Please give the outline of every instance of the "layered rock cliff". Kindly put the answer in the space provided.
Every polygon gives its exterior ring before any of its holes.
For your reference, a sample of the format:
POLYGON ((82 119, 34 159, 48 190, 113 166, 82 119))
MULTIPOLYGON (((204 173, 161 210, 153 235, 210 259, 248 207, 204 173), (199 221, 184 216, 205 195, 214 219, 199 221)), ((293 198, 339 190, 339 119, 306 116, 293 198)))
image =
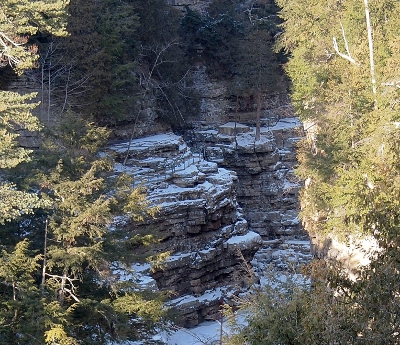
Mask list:
MULTIPOLYGON (((125 172, 133 176, 136 184, 145 183, 151 204, 159 207, 158 217, 135 223, 124 218, 115 224, 127 231, 127 236, 150 232, 156 233, 161 241, 152 249, 159 253, 167 251, 171 253, 166 262, 151 271, 148 266, 139 265, 133 268, 138 272, 149 274, 152 278, 150 286, 170 293, 172 307, 179 309, 182 325, 193 326, 204 320, 212 318, 218 312, 221 300, 245 290, 261 278, 267 266, 272 264, 278 269, 286 269, 289 259, 295 266, 310 259, 308 240, 298 219, 298 195, 299 183, 294 176, 293 168, 296 164, 296 143, 303 134, 300 122, 294 117, 287 94, 283 91, 262 96, 261 140, 255 142, 255 104, 249 104, 246 111, 238 112, 235 101, 230 98, 226 80, 211 80, 207 73, 207 65, 198 61, 190 70, 193 87, 200 97, 200 110, 187 122, 187 128, 178 135, 171 132, 170 126, 158 120, 151 97, 145 98, 140 106, 142 115, 138 121, 127 122, 113 128, 112 140, 117 142, 110 146, 108 152, 116 159, 115 174, 125 172)), ((188 6, 199 11, 205 11, 210 1, 192 0, 170 0, 171 4, 183 10, 188 6)), ((16 84, 18 90, 26 87, 21 84, 16 84)), ((24 139, 30 139, 27 134, 24 139)))
POLYGON ((173 298, 170 304, 181 312, 181 325, 193 326, 217 313, 222 300, 247 289, 263 275, 263 270, 271 263, 282 270, 290 259, 297 265, 309 259, 308 241, 297 217, 298 207, 297 196, 299 185, 292 174, 295 163, 295 145, 301 135, 301 125, 296 118, 283 118, 272 125, 269 117, 269 124, 262 127, 260 141, 255 141, 255 127, 229 122, 214 129, 188 131, 184 137, 171 133, 148 136, 112 145, 109 150, 118 163, 115 168, 116 173, 126 172, 134 177, 136 182, 146 184, 149 201, 160 208, 156 219, 149 218, 139 223, 124 222, 123 226, 129 236, 152 231, 158 234, 161 242, 155 247, 158 252, 169 252, 170 256, 165 263, 148 272, 155 281, 158 289, 168 291, 173 298), (184 138, 190 143, 190 148, 184 138))
POLYGON ((109 148, 117 161, 122 162, 126 160, 126 165, 116 164, 116 173, 125 172, 134 176, 136 181, 145 184, 148 192, 148 198, 152 204, 160 208, 156 218, 150 218, 138 223, 127 222, 123 225, 128 235, 133 236, 138 233, 155 231, 161 242, 155 248, 156 252, 163 252, 167 251, 171 254, 165 263, 153 270, 150 275, 155 279, 158 289, 169 291, 170 295, 179 298, 180 309, 183 313, 182 322, 185 326, 193 326, 204 320, 211 310, 218 310, 222 289, 228 288, 232 290, 250 286, 254 277, 249 263, 262 244, 261 236, 250 230, 236 199, 237 177, 235 173, 220 167, 215 163, 206 161, 198 154, 194 154, 180 137, 172 133, 167 133, 142 138, 113 145, 109 148), (198 299, 185 303, 180 299, 185 296, 203 296, 207 291, 217 291, 221 292, 206 300, 198 299))
POLYGON ((208 160, 216 162, 221 166, 236 172, 238 179, 238 202, 242 206, 251 228, 258 232, 265 239, 272 239, 282 236, 303 234, 298 217, 298 198, 299 183, 293 173, 293 168, 296 164, 296 144, 302 135, 302 127, 298 119, 293 117, 274 121, 273 125, 261 127, 261 141, 255 141, 255 128, 241 124, 230 122, 220 126, 218 130, 193 131, 188 134, 191 141, 202 147, 208 160))

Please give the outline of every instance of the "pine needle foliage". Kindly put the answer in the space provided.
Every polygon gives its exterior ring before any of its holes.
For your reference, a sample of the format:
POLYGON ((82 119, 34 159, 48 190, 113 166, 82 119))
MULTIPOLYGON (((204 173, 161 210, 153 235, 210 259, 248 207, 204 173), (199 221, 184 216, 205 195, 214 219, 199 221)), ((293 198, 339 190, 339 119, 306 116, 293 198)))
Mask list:
POLYGON ((36 46, 27 44, 30 36, 34 35, 39 31, 51 33, 57 36, 63 36, 67 34, 66 29, 67 19, 66 10, 69 0, 44 0, 32 2, 25 0, 16 1, 12 0, 6 0, 2 2, 2 7, 0 15, 0 65, 4 66, 8 64, 15 68, 18 73, 22 73, 26 69, 30 68, 34 66, 38 58, 36 46))
MULTIPOLYGON (((61 127, 65 130, 44 140, 47 144, 33 156, 29 165, 29 175, 17 169, 20 182, 40 186, 40 197, 45 205, 41 211, 19 218, 29 220, 28 232, 22 235, 32 238, 31 245, 43 255, 38 256, 27 255, 26 263, 33 262, 35 269, 30 271, 34 278, 26 282, 35 293, 21 301, 21 320, 31 316, 30 303, 39 305, 35 318, 19 330, 21 336, 27 338, 34 333, 35 341, 31 340, 30 344, 52 344, 56 342, 64 344, 77 344, 83 341, 87 344, 98 344, 127 339, 136 339, 146 336, 162 323, 165 312, 162 303, 162 296, 142 292, 137 285, 135 274, 129 267, 138 256, 132 251, 127 254, 128 243, 132 241, 114 227, 113 220, 116 215, 138 220, 155 215, 157 209, 150 207, 143 187, 133 188, 131 178, 125 175, 117 179, 111 177, 113 165, 110 159, 96 157, 96 152, 107 137, 108 131, 89 124, 77 125, 62 123, 61 127), (47 218, 45 235, 43 233, 43 217, 47 218), (132 278, 120 281, 121 273, 132 278)), ((155 239, 144 234, 136 239, 140 245, 151 244, 155 239)), ((17 241, 21 234, 10 226, 8 234, 17 241)), ((7 270, 1 277, 6 286, 12 277, 7 270)), ((4 336, 11 337, 16 328, 4 329, 4 336)), ((21 327, 19 318, 15 320, 15 327, 21 327)), ((9 298, 4 294, 4 303, 9 298)), ((21 265, 21 271, 28 271, 21 265)))
MULTIPOLYGON (((2 4, 0 16, 0 68, 9 65, 19 73, 35 65, 38 56, 36 47, 27 45, 30 36, 34 35, 40 30, 58 35, 65 35, 67 1, 57 0, 37 1, 33 3, 29 1, 11 1, 5 0, 2 4)), ((17 140, 21 131, 36 131, 40 129, 39 123, 30 111, 38 105, 31 101, 36 94, 20 95, 16 93, 0 90, 0 166, 4 173, 9 169, 29 160, 30 151, 20 146, 17 140)), ((38 197, 25 191, 18 191, 15 185, 9 183, 3 173, 0 177, 0 191, 1 195, 0 208, 0 224, 17 218, 23 213, 29 213, 41 205, 38 197)))
POLYGON ((277 47, 286 50, 291 56, 286 69, 293 83, 292 97, 297 113, 308 125, 308 139, 302 143, 299 152, 300 165, 298 169, 299 176, 308 181, 308 187, 302 191, 302 218, 311 231, 323 234, 333 233, 344 238, 351 233, 373 233, 378 230, 381 235, 397 231, 395 226, 373 218, 390 219, 394 211, 398 193, 395 181, 397 180, 396 165, 397 156, 396 139, 398 111, 398 89, 395 82, 398 77, 398 69, 388 68, 392 63, 394 67, 399 62, 396 41, 398 17, 399 5, 394 1, 369 1, 369 10, 373 35, 373 56, 370 51, 367 30, 365 6, 361 1, 325 2, 315 0, 312 4, 300 1, 276 1, 282 8, 281 14, 284 31, 277 47), (377 94, 373 93, 370 70, 372 56, 377 82, 377 94), (380 206, 382 202, 395 205, 387 208, 380 206), (386 138, 395 139, 389 144, 386 138), (388 176, 382 169, 391 171, 388 176))
POLYGON ((291 55, 285 69, 292 81, 292 99, 297 113, 304 122, 308 137, 300 144, 298 175, 306 181, 301 196, 303 222, 311 235, 324 239, 334 237, 344 240, 354 237, 369 235, 379 243, 379 251, 369 255, 370 263, 354 269, 350 280, 348 269, 337 262, 327 260, 314 260, 303 273, 310 281, 292 282, 287 278, 277 282, 272 276, 264 289, 248 302, 247 325, 236 325, 235 332, 225 343, 232 344, 398 344, 399 320, 399 220, 399 118, 398 55, 399 2, 390 0, 380 1, 319 1, 277 0, 284 28, 277 49, 283 49, 291 55), (369 13, 371 19, 369 28, 366 19, 369 13), (370 28, 372 32, 372 39, 367 35, 370 28))

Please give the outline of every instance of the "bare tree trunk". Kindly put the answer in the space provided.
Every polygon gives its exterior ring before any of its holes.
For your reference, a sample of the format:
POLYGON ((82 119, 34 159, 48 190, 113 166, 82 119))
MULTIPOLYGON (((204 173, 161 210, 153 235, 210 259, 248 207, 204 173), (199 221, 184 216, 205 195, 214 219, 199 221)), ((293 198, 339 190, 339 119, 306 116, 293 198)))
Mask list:
POLYGON ((239 121, 238 117, 239 107, 239 98, 240 97, 236 96, 236 100, 235 113, 235 126, 234 130, 235 144, 235 148, 236 150, 238 146, 237 139, 237 122, 239 121))
POLYGON ((59 293, 58 299, 60 304, 63 305, 65 296, 65 287, 67 279, 67 277, 66 272, 64 272, 62 277, 61 278, 60 288, 59 293))
POLYGON ((47 237, 48 225, 48 221, 46 218, 45 229, 44 245, 43 256, 43 262, 42 273, 41 290, 43 295, 44 290, 45 278, 46 273, 47 257, 46 259, 47 253, 47 237))
POLYGON ((68 73, 65 87, 64 98, 63 106, 62 107, 61 112, 62 114, 65 110, 67 105, 68 95, 68 91, 70 82, 71 68, 73 67, 69 66, 68 69, 68 73))
POLYGON ((49 123, 50 115, 51 97, 51 74, 52 66, 51 61, 51 57, 50 55, 50 59, 48 67, 48 95, 47 116, 47 120, 49 123))
POLYGON ((257 110, 256 127, 256 141, 259 141, 260 139, 260 131, 261 123, 260 125, 261 109, 261 91, 259 88, 257 91, 257 110))
POLYGON ((219 344, 222 345, 223 345, 223 313, 221 309, 220 312, 220 335, 219 344))
POLYGON ((14 281, 12 283, 13 297, 13 301, 16 301, 16 285, 14 281))
POLYGON ((44 89, 45 89, 44 85, 45 75, 44 77, 45 70, 45 66, 43 62, 41 64, 41 103, 40 105, 41 109, 40 113, 41 117, 41 120, 44 116, 44 89))
POLYGON ((378 108, 376 96, 377 92, 376 88, 375 69, 374 59, 373 44, 372 30, 370 20, 370 14, 369 9, 368 0, 364 0, 365 10, 366 16, 366 20, 368 36, 369 49, 370 63, 370 70, 372 86, 372 89, 374 97, 374 108, 376 109, 378 108))
POLYGON ((337 41, 336 37, 333 37, 333 44, 334 48, 338 55, 347 60, 353 64, 357 66, 361 66, 361 64, 354 59, 351 55, 350 49, 348 43, 345 32, 345 30, 342 23, 340 22, 341 29, 345 47, 347 54, 340 52, 337 41))

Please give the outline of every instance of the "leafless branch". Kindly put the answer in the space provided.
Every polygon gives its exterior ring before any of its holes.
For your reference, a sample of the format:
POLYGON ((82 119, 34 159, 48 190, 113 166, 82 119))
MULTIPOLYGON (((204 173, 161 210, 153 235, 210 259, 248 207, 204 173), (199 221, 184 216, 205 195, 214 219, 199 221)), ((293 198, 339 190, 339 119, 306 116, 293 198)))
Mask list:
POLYGON ((64 275, 63 276, 46 273, 46 276, 48 276, 54 279, 60 283, 60 291, 64 293, 67 292, 75 301, 79 303, 80 301, 77 296, 76 296, 74 291, 75 289, 73 282, 79 279, 74 279, 64 275), (65 280, 66 282, 67 280, 71 287, 70 289, 65 286, 65 280))
MULTIPOLYGON (((144 100, 147 94, 148 90, 148 86, 151 80, 156 67, 160 64, 159 62, 163 53, 171 47, 180 43, 176 40, 172 40, 174 41, 169 42, 163 46, 157 51, 157 49, 152 49, 152 51, 156 53, 156 59, 147 77, 143 74, 143 76, 145 80, 144 86, 145 90, 143 94, 142 95, 142 100, 144 100)), ((140 109, 136 115, 134 124, 129 141, 128 146, 123 164, 125 167, 129 155, 132 142, 137 122, 140 113, 140 109)), ((142 81, 141 84, 142 86, 142 81)))
POLYGON ((380 84, 383 86, 393 86, 397 88, 400 88, 400 80, 396 81, 383 83, 380 84))
POLYGON ((338 55, 356 65, 357 66, 361 66, 361 64, 357 62, 354 58, 352 58, 349 47, 348 42, 346 37, 344 28, 341 22, 340 23, 343 39, 344 41, 347 54, 340 52, 337 41, 336 37, 333 37, 333 45, 335 50, 338 55))

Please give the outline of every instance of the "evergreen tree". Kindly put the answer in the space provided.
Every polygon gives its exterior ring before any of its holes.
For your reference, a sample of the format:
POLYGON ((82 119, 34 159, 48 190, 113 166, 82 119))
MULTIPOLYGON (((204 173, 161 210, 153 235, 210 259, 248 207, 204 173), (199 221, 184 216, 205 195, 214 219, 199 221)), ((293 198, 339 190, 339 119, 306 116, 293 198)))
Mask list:
MULTIPOLYGON (((398 4, 393 1, 371 1, 369 5, 373 42, 373 55, 370 48, 365 4, 355 1, 324 3, 316 1, 311 4, 303 2, 277 1, 283 7, 282 14, 285 31, 281 38, 281 46, 293 55, 286 68, 293 83, 292 98, 297 112, 310 126, 309 131, 317 138, 303 143, 299 155, 301 164, 298 170, 301 177, 309 179, 308 188, 303 191, 303 218, 312 231, 322 233, 333 232, 344 235, 357 232, 372 233, 378 229, 382 233, 390 231, 386 226, 382 227, 370 217, 380 202, 373 195, 379 195, 391 200, 397 192, 387 190, 384 186, 390 183, 381 169, 396 169, 382 162, 397 156, 397 149, 385 140, 396 132, 398 90, 394 90, 393 81, 398 71, 387 69, 388 64, 398 64, 397 43, 391 41, 396 32, 398 4), (377 83, 377 94, 373 92, 370 67, 373 61, 377 83)), ((384 219, 391 214, 382 210, 384 219)), ((398 179, 393 171, 390 180, 398 179)))
POLYGON ((247 5, 246 9, 242 9, 242 16, 246 15, 245 26, 245 34, 243 38, 238 41, 238 47, 235 62, 235 75, 233 81, 231 90, 237 97, 246 99, 252 111, 253 106, 251 103, 256 103, 256 140, 260 140, 260 122, 262 102, 262 95, 271 93, 284 87, 284 83, 279 63, 278 56, 274 53, 273 48, 275 41, 274 37, 278 32, 278 27, 279 21, 276 15, 278 8, 270 1, 252 1, 247 5))
MULTIPOLYGON (((61 39, 60 43, 63 56, 60 63, 71 67, 70 73, 63 76, 60 83, 62 87, 66 86, 69 81, 71 92, 70 92, 68 104, 65 110, 71 110, 78 113, 82 113, 86 118, 106 116, 107 111, 103 111, 98 103, 104 98, 113 79, 113 74, 111 70, 111 57, 109 53, 113 48, 105 49, 104 44, 107 39, 103 36, 101 15, 102 11, 103 1, 91 1, 71 0, 68 8, 69 18, 67 28, 70 35, 61 39)), ((132 19, 132 26, 136 25, 134 16, 132 19)), ((116 40, 123 38, 117 38, 114 34, 113 39, 116 40)), ((119 23, 112 23, 113 27, 119 23)), ((128 32, 126 36, 130 36, 128 32)))
MULTIPOLYGON (((73 123, 73 116, 67 116, 62 128, 56 129, 54 140, 43 138, 41 149, 31 156, 29 151, 19 146, 17 139, 22 130, 37 131, 41 127, 31 111, 37 104, 29 102, 35 95, 22 96, 9 92, 1 92, 0 106, 2 139, 0 152, 2 172, 1 178, 0 227, 1 233, 5 235, 1 242, 3 253, 1 261, 0 279, 1 297, 0 335, 10 344, 49 344, 105 343, 111 340, 132 339, 142 337, 144 332, 155 325, 162 315, 162 306, 159 298, 138 292, 133 279, 120 283, 111 270, 111 261, 122 270, 123 264, 130 265, 132 257, 123 263, 115 251, 116 244, 121 249, 123 241, 107 230, 113 216, 119 209, 138 217, 149 210, 142 190, 134 190, 126 182, 117 188, 113 196, 105 193, 114 187, 106 182, 106 175, 111 163, 104 160, 95 160, 91 158, 98 150, 100 142, 106 137, 107 131, 89 124, 73 123), (43 218, 51 219, 43 237, 43 218), (28 249, 29 242, 33 251, 28 249)), ((17 26, 1 27, 2 38, 8 41, 10 49, 3 45, 2 62, 11 64, 18 72, 34 65, 36 58, 33 54, 34 50, 14 45, 20 41, 7 39, 23 34, 35 34, 41 29, 39 39, 47 38, 46 32, 54 34, 64 33, 65 17, 55 12, 57 2, 40 2, 23 5, 17 9, 8 1, 4 10, 4 22, 11 23, 12 17, 28 27, 17 26), (26 21, 25 15, 32 19, 33 27, 26 21), (63 27, 50 27, 63 22, 63 27)))
POLYGON ((182 21, 185 39, 188 43, 187 49, 189 55, 194 63, 201 61, 207 66, 207 73, 212 78, 222 78, 229 81, 229 91, 231 96, 237 99, 237 111, 257 111, 257 141, 259 138, 262 95, 274 92, 285 87, 283 75, 280 65, 282 56, 276 54, 273 50, 275 38, 279 31, 278 27, 280 20, 277 15, 278 8, 273 1, 250 1, 244 4, 239 1, 214 1, 210 6, 207 14, 202 15, 192 10, 188 9, 185 17, 182 21))
POLYGON ((3 170, 0 176, 0 224, 16 219, 23 213, 31 213, 35 208, 39 207, 41 203, 37 195, 23 191, 17 189, 15 184, 10 183, 7 179, 6 172, 10 169, 15 167, 21 163, 29 160, 30 151, 19 146, 17 139, 22 130, 38 131, 40 127, 36 118, 31 114, 31 110, 37 105, 33 103, 27 103, 34 95, 21 95, 12 92, 0 91, 0 131, 1 135, 0 144, 0 165, 3 170))
MULTIPOLYGON (((96 1, 88 1, 72 0, 69 9, 70 17, 68 28, 71 35, 61 40, 61 49, 63 56, 55 70, 61 69, 65 66, 70 66, 68 73, 64 73, 58 77, 59 99, 64 99, 69 87, 68 106, 63 108, 79 112, 101 124, 112 125, 127 121, 136 123, 149 101, 157 103, 153 107, 162 120, 176 123, 192 111, 196 101, 191 88, 187 86, 189 66, 181 48, 180 39, 178 34, 180 13, 164 0, 155 0, 146 2, 133 0, 122 2, 110 0, 96 1)), ((49 42, 44 42, 43 50, 49 42)))
MULTIPOLYGON (((95 154, 108 134, 107 130, 83 123, 79 117, 64 119, 57 132, 58 136, 45 138, 42 147, 29 164, 29 175, 15 168, 15 175, 27 183, 41 186, 40 193, 47 206, 41 211, 19 217, 16 229, 12 226, 15 222, 5 224, 0 230, 6 233, 12 249, 12 242, 16 243, 26 237, 30 238, 31 248, 43 254, 38 257, 27 251, 27 242, 23 239, 25 259, 31 268, 31 272, 22 264, 18 272, 34 277, 25 283, 31 292, 27 297, 17 295, 18 302, 12 302, 12 289, 8 287, 8 294, 1 294, 0 303, 9 306, 1 324, 2 335, 10 340, 10 344, 16 341, 13 335, 18 329, 19 339, 26 339, 27 344, 39 344, 59 342, 65 344, 73 344, 83 341, 88 344, 106 343, 111 340, 136 339, 149 335, 156 326, 160 326, 164 313, 160 296, 138 289, 134 273, 129 267, 137 258, 130 244, 132 240, 117 230, 110 231, 113 217, 122 213, 127 217, 138 220, 147 215, 153 215, 155 210, 149 207, 143 188, 132 189, 132 180, 124 175, 116 181, 108 177, 113 163, 109 160, 96 158, 95 154), (131 278, 120 281, 119 276, 122 272, 131 278), (13 310, 18 310, 18 318, 12 319, 13 310), (48 220, 44 230, 43 218, 48 220)), ((8 269, 0 272, 0 286, 7 287, 15 280, 8 269)), ((146 236, 146 243, 152 242, 151 236, 146 236)), ((138 243, 144 243, 139 237, 134 239, 138 243)))
POLYGON ((32 255, 29 251, 29 242, 25 239, 17 244, 14 250, 10 253, 4 250, 0 259, 0 284, 2 293, 0 313, 1 324, 0 329, 0 334, 4 342, 10 344, 16 343, 19 341, 26 343, 35 338, 36 333, 34 325, 30 322, 27 322, 30 318, 35 319, 40 312, 40 305, 35 305, 38 300, 39 290, 35 283, 35 275, 39 267, 39 263, 40 255, 32 255))
POLYGON ((312 263, 308 272, 311 284, 273 284, 249 303, 251 310, 247 326, 239 327, 238 333, 228 340, 228 344, 250 343, 255 344, 398 344, 399 321, 400 311, 398 307, 399 286, 398 269, 399 222, 399 182, 398 93, 396 86, 398 70, 387 66, 397 66, 399 61, 398 48, 399 6, 398 1, 305 1, 277 0, 282 9, 284 33, 280 38, 280 44, 291 56, 287 65, 287 71, 293 83, 292 98, 297 112, 305 122, 308 137, 301 145, 299 152, 300 165, 297 173, 308 182, 301 196, 303 221, 310 232, 319 236, 321 241, 327 237, 338 236, 345 240, 367 234, 374 236, 380 247, 380 252, 372 256, 370 264, 353 271, 355 279, 349 279, 347 270, 339 264, 321 260, 312 263))
POLYGON ((48 113, 43 119, 57 118, 68 110, 80 113, 86 118, 96 120, 100 123, 114 123, 121 120, 125 120, 129 113, 133 111, 138 91, 137 87, 136 74, 138 54, 138 43, 135 39, 134 33, 138 25, 138 19, 131 2, 123 3, 112 1, 91 1, 71 0, 68 9, 69 18, 67 28, 69 35, 61 38, 46 34, 39 34, 35 38, 40 54, 40 68, 29 72, 30 79, 35 83, 40 90, 42 113, 48 113))
POLYGON ((187 118, 197 111, 198 100, 192 86, 190 75, 191 66, 183 48, 184 44, 179 32, 181 20, 181 13, 164 0, 149 0, 147 1, 134 1, 140 22, 136 36, 141 45, 139 62, 141 69, 138 74, 142 90, 140 108, 135 118, 139 116, 149 99, 155 100, 154 110, 161 121, 168 123, 174 127, 179 127, 185 124, 187 118))
MULTIPOLYGON (((121 271, 123 263, 111 244, 113 234, 109 232, 107 227, 111 222, 111 216, 117 202, 122 203, 130 191, 124 187, 116 192, 116 199, 104 193, 108 188, 100 173, 110 165, 106 161, 94 161, 89 170, 76 180, 60 180, 60 176, 54 175, 54 182, 50 182, 53 186, 56 207, 52 213, 49 225, 48 243, 53 243, 46 248, 46 286, 49 291, 54 291, 57 298, 52 301, 53 305, 57 302, 61 312, 68 321, 64 329, 65 333, 78 340, 83 340, 87 343, 103 343, 110 339, 134 339, 142 336, 140 328, 145 329, 146 323, 140 324, 141 317, 156 321, 161 317, 162 303, 154 296, 149 301, 143 300, 135 285, 134 280, 120 282, 110 268, 114 265, 121 271), (138 318, 139 322, 134 323, 132 318, 138 318)), ((149 211, 146 200, 139 193, 132 197, 136 202, 137 208, 134 212, 139 216, 149 211)), ((59 322, 54 324, 48 332, 56 330, 63 324, 59 322)), ((124 206, 125 212, 130 212, 130 207, 124 206)), ((60 165, 57 172, 62 172, 60 165)), ((127 263, 132 262, 132 257, 127 263)))
POLYGON ((228 79, 232 77, 234 73, 235 57, 235 52, 238 46, 238 41, 243 35, 243 27, 242 18, 240 18, 240 5, 238 1, 215 1, 210 4, 209 11, 205 14, 201 14, 188 8, 185 16, 182 20, 181 34, 184 39, 188 56, 192 64, 201 62, 207 66, 207 73, 211 78, 222 79, 228 79))
POLYGON ((136 31, 139 26, 139 20, 135 6, 134 1, 123 2, 106 0, 101 2, 100 8, 98 8, 97 24, 96 29, 101 39, 99 43, 104 53, 104 59, 102 62, 102 71, 101 80, 97 80, 101 90, 106 86, 105 92, 101 96, 96 104, 96 114, 98 119, 103 120, 104 123, 111 122, 116 122, 132 117, 136 109, 136 103, 139 98, 139 91, 137 80, 137 72, 140 49, 139 50, 140 43, 136 37, 136 31))
POLYGON ((5 0, 2 4, 2 9, 0 19, 0 63, 4 66, 9 64, 16 68, 17 71, 22 72, 26 69, 32 67, 37 59, 37 51, 35 46, 27 45, 30 36, 34 35, 39 31, 50 32, 58 36, 66 35, 66 7, 69 1, 61 0, 43 0, 34 2, 5 0))
MULTIPOLYGON (((51 32, 57 35, 66 35, 65 29, 66 21, 65 8, 67 4, 65 1, 47 1, 31 3, 24 1, 20 3, 12 1, 4 1, 0 17, 0 61, 3 66, 10 65, 20 73, 25 69, 33 66, 37 59, 36 48, 27 44, 29 36, 35 34, 40 30, 51 32)), ((34 98, 34 94, 22 96, 15 93, 0 91, 0 129, 1 133, 0 146, 0 160, 3 173, 0 177, 0 223, 18 218, 22 212, 28 213, 39 206, 39 199, 33 194, 17 190, 15 186, 7 182, 6 171, 29 159, 29 151, 19 147, 17 140, 20 130, 34 131, 39 129, 38 121, 32 116, 31 111, 36 105, 27 102, 34 98)))

